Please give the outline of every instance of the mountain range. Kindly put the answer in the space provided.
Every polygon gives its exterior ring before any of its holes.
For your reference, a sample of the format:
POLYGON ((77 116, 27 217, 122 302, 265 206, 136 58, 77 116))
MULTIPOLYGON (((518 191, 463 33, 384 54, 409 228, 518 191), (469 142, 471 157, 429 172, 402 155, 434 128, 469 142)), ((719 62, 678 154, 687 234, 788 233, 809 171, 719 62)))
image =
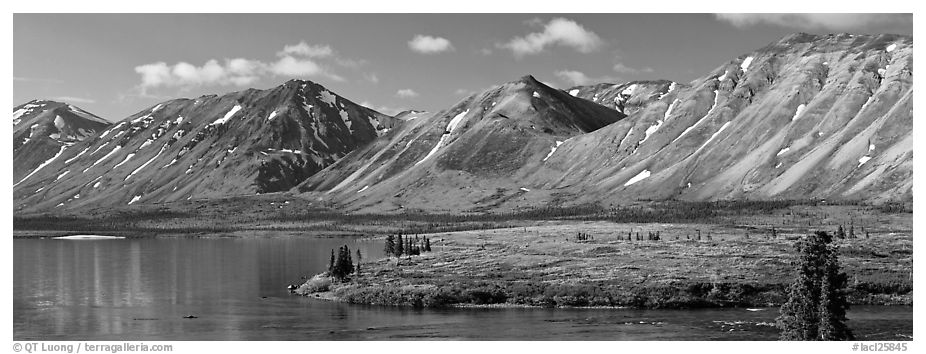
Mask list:
POLYGON ((359 105, 315 83, 295 79, 275 88, 165 101, 113 124, 71 105, 37 100, 14 108, 14 207, 19 213, 56 212, 91 206, 118 206, 276 193, 318 201, 354 212, 497 212, 552 205, 565 206, 593 203, 613 206, 643 200, 810 199, 851 200, 873 203, 912 201, 912 37, 896 35, 814 35, 798 33, 732 59, 689 83, 659 80, 593 84, 558 90, 528 75, 469 96, 449 108, 436 112, 406 111, 391 117, 359 105))

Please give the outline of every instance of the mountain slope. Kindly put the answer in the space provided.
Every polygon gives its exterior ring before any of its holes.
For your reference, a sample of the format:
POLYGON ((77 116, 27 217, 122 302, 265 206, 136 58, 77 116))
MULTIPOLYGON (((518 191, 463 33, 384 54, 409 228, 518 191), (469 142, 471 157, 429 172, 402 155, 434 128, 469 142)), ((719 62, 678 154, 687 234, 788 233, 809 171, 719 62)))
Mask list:
POLYGON ((359 147, 386 133, 400 121, 353 103, 312 82, 294 80, 269 90, 247 90, 219 96, 203 96, 196 99, 178 99, 164 102, 129 117, 103 132, 61 150, 60 157, 48 162, 48 167, 14 189, 16 207, 25 210, 48 210, 54 208, 76 208, 82 205, 121 205, 285 191, 359 147))
POLYGON ((436 212, 440 209, 453 210, 493 196, 497 190, 482 184, 504 183, 549 153, 556 142, 593 131, 624 118, 620 112, 571 96, 565 92, 548 87, 527 75, 519 80, 504 84, 471 96, 447 110, 430 115, 420 113, 406 116, 406 124, 395 133, 351 154, 346 158, 305 181, 298 190, 302 192, 323 192, 320 197, 368 206, 376 210, 399 210, 408 207, 436 212))
POLYGON ((573 194, 592 201, 591 195, 601 196, 613 203, 628 199, 675 199, 698 200, 733 199, 798 199, 819 198, 873 201, 912 200, 912 37, 886 35, 874 36, 797 34, 725 64, 714 71, 654 103, 624 121, 566 143, 531 182, 542 188, 569 188, 573 194), (554 180, 541 177, 558 173, 562 176, 554 180))
MULTIPOLYGON (((725 63, 707 75, 686 84, 661 81, 592 85, 526 99, 532 90, 509 96, 517 99, 496 98, 497 88, 471 98, 446 111, 420 121, 389 141, 378 141, 307 180, 299 189, 324 200, 332 199, 350 210, 377 211, 424 210, 429 212, 508 210, 548 204, 563 205, 594 203, 616 205, 634 200, 803 199, 818 198, 878 202, 912 200, 912 37, 892 35, 864 36, 846 34, 822 36, 796 34, 725 63), (535 108, 562 102, 566 93, 628 112, 629 116, 616 112, 593 129, 554 130, 540 135, 535 128, 553 112, 535 108), (491 104, 505 102, 501 107, 520 107, 500 111, 491 104), (523 124, 506 125, 501 122, 529 122, 530 130, 523 124), (531 138, 510 133, 520 128, 531 138)), ((589 110, 575 110, 577 122, 602 113, 589 110)))
POLYGON ((42 167, 43 162, 47 161, 60 152, 63 147, 69 146, 86 139, 107 128, 112 123, 70 104, 45 100, 34 100, 13 108, 13 174, 14 184, 21 182, 34 171, 42 167))

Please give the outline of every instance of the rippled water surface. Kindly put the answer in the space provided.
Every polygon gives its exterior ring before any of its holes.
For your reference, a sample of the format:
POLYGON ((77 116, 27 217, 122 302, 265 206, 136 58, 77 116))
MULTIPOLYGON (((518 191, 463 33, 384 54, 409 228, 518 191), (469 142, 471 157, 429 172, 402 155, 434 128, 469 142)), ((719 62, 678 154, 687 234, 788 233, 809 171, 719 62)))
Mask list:
MULTIPOLYGON (((91 240, 14 239, 14 339, 177 340, 351 340, 428 339, 593 340, 774 340, 778 332, 770 326, 777 314, 776 308, 748 311, 744 309, 678 310, 544 309, 415 309, 341 304, 290 295, 284 286, 301 283, 301 277, 320 272, 326 267, 331 250, 345 244, 354 250, 359 248, 366 259, 380 256, 382 245, 377 241, 266 234, 248 238, 190 238, 91 240)), ((912 307, 858 306, 849 311, 850 325, 861 339, 904 340, 913 333, 912 307)))

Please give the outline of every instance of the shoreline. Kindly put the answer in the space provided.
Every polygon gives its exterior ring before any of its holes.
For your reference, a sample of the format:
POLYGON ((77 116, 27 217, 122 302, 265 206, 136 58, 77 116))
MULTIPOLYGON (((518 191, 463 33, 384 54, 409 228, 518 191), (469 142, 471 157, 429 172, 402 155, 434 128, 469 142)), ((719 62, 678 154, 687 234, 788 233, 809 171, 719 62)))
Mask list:
MULTIPOLYGON (((381 259, 364 262, 362 275, 341 283, 327 279, 320 288, 309 279, 300 291, 310 294, 324 290, 326 299, 347 303, 417 307, 496 308, 639 308, 647 309, 744 308, 776 307, 784 303, 795 271, 793 243, 808 230, 780 227, 776 238, 753 230, 751 235, 738 225, 685 224, 620 224, 604 222, 578 222, 571 224, 452 232, 429 235, 434 251, 408 257, 381 259), (628 234, 637 230, 644 236, 660 234, 662 239, 627 240, 628 234), (695 230, 712 238, 697 240, 689 239, 695 230), (592 235, 591 239, 574 239, 577 234, 592 235)), ((912 232, 890 230, 871 237, 839 239, 840 262, 849 279, 848 300, 851 305, 912 305, 912 232)), ((312 278, 319 285, 322 274, 312 278)))

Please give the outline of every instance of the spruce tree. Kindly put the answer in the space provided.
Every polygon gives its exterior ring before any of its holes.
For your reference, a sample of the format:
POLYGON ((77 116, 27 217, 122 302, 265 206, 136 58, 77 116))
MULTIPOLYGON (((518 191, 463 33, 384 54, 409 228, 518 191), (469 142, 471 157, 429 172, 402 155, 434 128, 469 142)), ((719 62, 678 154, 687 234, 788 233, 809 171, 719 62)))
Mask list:
POLYGON ((819 306, 819 340, 850 340, 855 338, 846 324, 846 312, 849 307, 846 292, 848 278, 846 274, 840 271, 838 259, 838 251, 833 246, 826 256, 821 282, 821 298, 819 306))
POLYGON ((360 276, 361 274, 361 267, 362 257, 360 249, 359 248, 356 250, 357 262, 355 269, 357 276, 360 276))
POLYGON ((328 272, 331 276, 334 270, 335 262, 335 254, 333 249, 332 248, 328 268, 328 272))
POLYGON ((424 240, 424 251, 429 252, 431 252, 431 247, 430 242, 428 237, 425 237, 424 240))
POLYGON ((395 254, 394 253, 395 245, 395 240, 394 236, 390 234, 391 235, 388 235, 385 241, 384 248, 384 253, 387 258, 391 255, 395 254))
POLYGON ((819 231, 796 244, 800 257, 797 277, 789 289, 789 300, 780 308, 780 315, 777 319, 778 326, 781 331, 780 340, 845 340, 852 339, 852 332, 845 324, 846 319, 845 314, 848 307, 845 290, 847 283, 847 275, 841 272, 838 260, 838 249, 831 244, 832 238, 828 233, 819 231))
POLYGON ((396 241, 394 253, 397 258, 402 256, 404 252, 404 242, 401 234, 398 234, 397 243, 396 241))

